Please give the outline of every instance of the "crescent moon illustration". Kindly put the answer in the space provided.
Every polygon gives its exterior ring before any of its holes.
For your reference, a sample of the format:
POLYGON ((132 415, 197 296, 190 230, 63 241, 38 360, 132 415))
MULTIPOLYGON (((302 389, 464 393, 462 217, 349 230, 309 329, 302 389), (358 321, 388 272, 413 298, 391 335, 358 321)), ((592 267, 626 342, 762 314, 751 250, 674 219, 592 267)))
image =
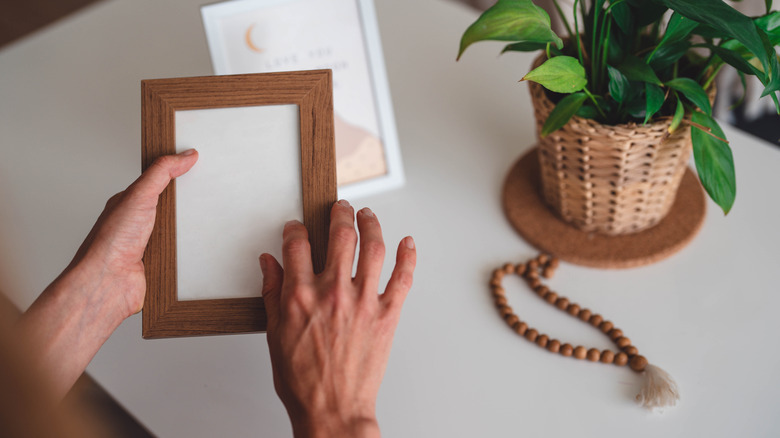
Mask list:
POLYGON ((261 53, 265 50, 263 49, 258 47, 252 42, 251 35, 252 30, 255 25, 256 24, 251 24, 253 25, 250 25, 245 34, 245 41, 250 50, 257 53, 261 53))

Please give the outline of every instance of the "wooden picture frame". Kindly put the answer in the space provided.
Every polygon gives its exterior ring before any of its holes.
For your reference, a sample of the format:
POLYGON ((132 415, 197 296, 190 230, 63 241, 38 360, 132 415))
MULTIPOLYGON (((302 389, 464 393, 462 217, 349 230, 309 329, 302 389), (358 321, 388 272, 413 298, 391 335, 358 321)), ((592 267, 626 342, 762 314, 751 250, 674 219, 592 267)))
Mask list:
MULTIPOLYGON (((142 97, 142 161, 144 171, 157 157, 176 153, 176 112, 186 110, 295 104, 299 109, 301 176, 303 220, 309 234, 315 273, 323 270, 327 249, 330 209, 337 199, 332 92, 332 74, 330 69, 292 72, 145 80, 141 82, 142 97)), ((267 323, 262 297, 195 300, 178 300, 176 205, 176 184, 173 180, 160 196, 155 223, 144 257, 147 290, 143 310, 143 338, 154 338, 241 333, 265 331, 267 323)), ((258 247, 257 254, 268 249, 258 247)))

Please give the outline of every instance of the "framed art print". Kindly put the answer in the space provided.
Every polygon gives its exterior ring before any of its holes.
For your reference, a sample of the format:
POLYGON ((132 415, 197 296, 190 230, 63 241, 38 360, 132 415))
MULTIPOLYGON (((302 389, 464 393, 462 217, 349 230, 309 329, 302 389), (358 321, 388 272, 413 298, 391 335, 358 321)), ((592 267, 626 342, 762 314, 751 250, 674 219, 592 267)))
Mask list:
POLYGON ((334 86, 334 117, 336 144, 337 178, 340 198, 354 198, 401 186, 404 178, 389 90, 372 0, 235 0, 202 7, 201 11, 214 70, 217 75, 329 68, 333 70, 334 86))
POLYGON ((315 272, 321 271, 325 263, 330 208, 337 198, 336 187, 331 70, 294 72, 146 80, 142 82, 143 165, 145 170, 158 157, 194 148, 199 152, 199 160, 190 171, 171 182, 160 197, 155 225, 144 256, 147 290, 143 311, 143 338, 149 338, 255 332, 266 330, 266 317, 261 292, 262 278, 258 262, 259 253, 268 252, 281 260, 282 227, 290 219, 300 219, 308 230, 315 272))

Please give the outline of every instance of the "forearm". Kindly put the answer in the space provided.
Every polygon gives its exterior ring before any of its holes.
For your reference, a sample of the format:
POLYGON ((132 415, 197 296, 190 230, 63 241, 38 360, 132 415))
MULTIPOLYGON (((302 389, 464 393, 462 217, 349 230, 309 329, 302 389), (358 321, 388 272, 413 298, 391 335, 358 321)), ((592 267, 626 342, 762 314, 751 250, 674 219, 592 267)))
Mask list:
POLYGON ((117 287, 101 271, 100 266, 91 266, 87 263, 80 263, 68 269, 47 288, 18 322, 19 338, 27 353, 38 367, 37 371, 48 379, 53 399, 62 399, 106 340, 126 316, 110 298, 117 294, 109 293, 111 288, 117 287))

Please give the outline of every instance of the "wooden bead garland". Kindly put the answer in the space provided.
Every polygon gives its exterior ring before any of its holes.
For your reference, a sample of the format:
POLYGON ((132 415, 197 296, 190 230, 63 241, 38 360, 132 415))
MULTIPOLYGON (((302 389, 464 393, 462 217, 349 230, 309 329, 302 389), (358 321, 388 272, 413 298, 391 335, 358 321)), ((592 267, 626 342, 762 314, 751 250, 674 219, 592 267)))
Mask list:
POLYGON ((560 263, 558 259, 546 254, 541 254, 535 258, 525 263, 516 264, 506 263, 500 268, 494 270, 489 284, 498 310, 502 317, 517 334, 551 352, 578 359, 620 366, 628 365, 631 370, 645 375, 645 383, 636 398, 644 406, 651 409, 674 405, 679 398, 677 386, 668 374, 659 368, 649 364, 646 358, 638 354, 638 350, 619 328, 615 327, 613 323, 551 290, 541 282, 540 278, 551 279, 560 263), (594 326, 611 339, 617 347, 619 351, 590 349, 580 345, 576 346, 553 339, 531 327, 517 315, 508 304, 503 283, 503 276, 515 274, 523 278, 531 289, 544 300, 555 307, 594 326))

